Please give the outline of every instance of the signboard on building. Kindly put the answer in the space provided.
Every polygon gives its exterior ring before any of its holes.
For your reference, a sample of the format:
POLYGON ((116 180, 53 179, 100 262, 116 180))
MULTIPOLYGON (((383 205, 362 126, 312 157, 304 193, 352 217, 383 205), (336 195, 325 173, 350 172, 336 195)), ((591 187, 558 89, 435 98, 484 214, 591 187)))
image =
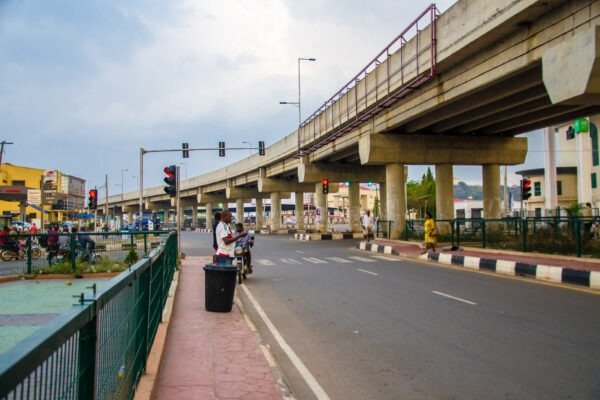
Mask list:
POLYGON ((41 205, 41 190, 37 189, 28 189, 27 196, 27 202, 28 204, 41 205))
POLYGON ((584 133, 589 132, 589 122, 587 118, 579 118, 574 121, 574 129, 575 133, 584 133))

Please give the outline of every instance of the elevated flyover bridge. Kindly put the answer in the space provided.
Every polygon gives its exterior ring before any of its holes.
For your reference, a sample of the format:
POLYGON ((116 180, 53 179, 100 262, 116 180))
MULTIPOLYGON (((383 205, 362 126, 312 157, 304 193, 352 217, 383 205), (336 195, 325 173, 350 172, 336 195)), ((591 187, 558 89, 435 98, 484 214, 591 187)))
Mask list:
MULTIPOLYGON (((321 179, 326 177, 331 182, 379 182, 381 186, 382 217, 394 221, 390 237, 399 238, 404 228, 405 214, 405 165, 435 165, 437 219, 453 218, 453 165, 481 165, 484 191, 484 212, 487 218, 500 218, 500 165, 523 164, 527 151, 527 140, 516 135, 589 115, 591 123, 599 125, 600 99, 600 2, 591 0, 461 0, 441 15, 433 6, 428 8, 346 85, 329 99, 295 131, 266 149, 266 156, 255 155, 218 170, 182 181, 181 197, 184 206, 206 205, 208 224, 215 203, 236 202, 238 211, 246 200, 257 199, 257 224, 262 225, 262 199, 271 198, 273 229, 279 229, 281 199, 295 192, 296 209, 303 209, 303 193, 314 192, 322 216, 326 211, 326 196, 322 194, 321 179)), ((139 213, 139 193, 133 192, 109 198, 109 210, 117 208, 126 213, 139 213)), ((143 191, 144 207, 148 209, 171 208, 170 199, 159 186, 143 191)), ((359 186, 352 183, 349 187, 349 215, 352 231, 359 231, 359 186)), ((327 220, 323 218, 317 229, 327 231, 327 220)), ((302 218, 297 220, 297 229, 303 229, 302 218)))

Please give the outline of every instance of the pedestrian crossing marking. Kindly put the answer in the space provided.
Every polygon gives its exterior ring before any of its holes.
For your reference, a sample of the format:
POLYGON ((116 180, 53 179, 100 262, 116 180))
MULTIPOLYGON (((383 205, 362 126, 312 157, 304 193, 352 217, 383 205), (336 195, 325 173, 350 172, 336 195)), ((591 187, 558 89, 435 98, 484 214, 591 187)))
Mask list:
POLYGON ((256 261, 262 265, 266 265, 270 266, 275 265, 272 261, 265 259, 260 259, 256 261))
POLYGON ((392 257, 382 256, 372 256, 372 258, 374 258, 386 261, 391 261, 395 262, 402 261, 401 259, 392 257))
POLYGON ((304 260, 310 262, 310 263, 319 264, 326 263, 328 262, 317 258, 307 258, 303 257, 304 260))
POLYGON ((343 259, 345 258, 335 257, 325 257, 329 260, 340 263, 351 263, 354 261, 343 259))
POLYGON ((282 258, 281 261, 287 264, 301 264, 301 262, 297 260, 290 258, 282 258))
POLYGON ((351 256, 347 258, 349 258, 354 260, 368 263, 372 262, 376 262, 376 260, 372 258, 363 257, 357 256, 351 256))

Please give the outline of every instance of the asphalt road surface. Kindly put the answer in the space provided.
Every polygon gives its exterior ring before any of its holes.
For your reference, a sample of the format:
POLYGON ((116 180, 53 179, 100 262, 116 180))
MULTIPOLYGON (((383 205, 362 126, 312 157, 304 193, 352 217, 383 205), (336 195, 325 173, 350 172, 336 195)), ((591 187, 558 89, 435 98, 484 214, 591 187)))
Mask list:
MULTIPOLYGON (((281 336, 279 343, 243 290, 237 290, 248 313, 282 369, 297 399, 600 399, 600 296, 587 291, 536 283, 529 280, 468 271, 358 251, 353 248, 355 241, 300 242, 286 236, 258 236, 252 253, 255 271, 246 282, 246 287, 281 336), (281 339, 292 350, 326 395, 317 396, 288 353, 280 345, 281 339)), ((191 255, 211 255, 212 234, 186 233, 182 240, 184 252, 191 255)))

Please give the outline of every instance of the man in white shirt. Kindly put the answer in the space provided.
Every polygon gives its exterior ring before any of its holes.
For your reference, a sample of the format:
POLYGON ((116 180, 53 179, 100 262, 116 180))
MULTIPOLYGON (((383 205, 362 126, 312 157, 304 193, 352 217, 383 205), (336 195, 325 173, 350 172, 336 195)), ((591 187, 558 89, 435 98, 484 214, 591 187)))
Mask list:
POLYGON ((362 218, 362 223, 365 237, 367 238, 367 242, 368 242, 372 231, 373 224, 373 220, 371 216, 370 217, 370 212, 371 211, 367 210, 366 211, 362 218))
POLYGON ((216 228, 215 234, 217 241, 216 260, 217 264, 221 264, 232 265, 232 261, 234 256, 234 249, 236 240, 247 235, 246 231, 241 232, 237 235, 234 236, 229 225, 232 219, 232 215, 230 211, 226 210, 221 213, 221 220, 216 228))

